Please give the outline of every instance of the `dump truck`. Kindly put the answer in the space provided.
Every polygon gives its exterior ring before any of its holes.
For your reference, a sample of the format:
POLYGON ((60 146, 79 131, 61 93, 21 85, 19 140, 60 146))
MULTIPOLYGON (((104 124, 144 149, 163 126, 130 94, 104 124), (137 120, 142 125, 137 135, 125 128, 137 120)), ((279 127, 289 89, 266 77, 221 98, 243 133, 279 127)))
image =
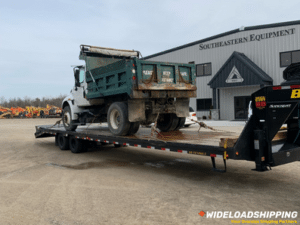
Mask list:
POLYGON ((120 136, 112 135, 108 130, 107 126, 95 127, 84 127, 75 131, 66 130, 62 125, 48 126, 50 125, 36 126, 35 138, 55 137, 55 143, 62 150, 70 149, 74 153, 84 152, 91 143, 96 144, 113 144, 117 147, 124 146, 128 146, 189 154, 194 154, 200 156, 207 156, 211 158, 213 169, 222 172, 226 171, 226 163, 227 159, 252 161, 256 164, 254 170, 259 171, 267 171, 274 167, 300 160, 300 63, 297 64, 293 64, 284 70, 284 78, 287 80, 280 85, 272 86, 266 86, 255 92, 251 95, 253 113, 238 138, 221 137, 229 133, 219 131, 209 132, 193 133, 187 129, 180 131, 159 132, 153 137, 149 128, 141 128, 135 135, 127 136, 120 136), (220 169, 216 166, 216 159, 218 157, 224 161, 224 167, 220 169), (275 138, 277 134, 282 134, 279 138, 275 138), (283 125, 287 130, 282 130, 283 125))
POLYGON ((90 123, 108 122, 108 126, 111 133, 115 135, 130 135, 137 132, 141 124, 150 124, 156 121, 159 129, 163 131, 167 131, 178 130, 184 125, 185 117, 189 116, 189 98, 196 97, 195 64, 189 64, 146 61, 140 58, 140 52, 132 50, 124 50, 84 45, 81 45, 79 59, 84 60, 84 65, 73 66, 73 70, 75 79, 75 84, 69 96, 64 99, 62 104, 63 114, 62 118, 64 126, 68 131, 75 131, 78 125, 83 125, 90 123))

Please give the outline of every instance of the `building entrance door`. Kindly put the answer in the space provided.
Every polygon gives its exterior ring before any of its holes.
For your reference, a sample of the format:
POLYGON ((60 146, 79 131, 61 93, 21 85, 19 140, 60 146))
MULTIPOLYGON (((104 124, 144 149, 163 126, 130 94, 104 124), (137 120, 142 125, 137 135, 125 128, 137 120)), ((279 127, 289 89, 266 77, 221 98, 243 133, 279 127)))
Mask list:
POLYGON ((248 117, 248 110, 249 102, 251 101, 251 97, 249 96, 237 96, 239 97, 234 97, 234 103, 235 119, 247 119, 248 117))

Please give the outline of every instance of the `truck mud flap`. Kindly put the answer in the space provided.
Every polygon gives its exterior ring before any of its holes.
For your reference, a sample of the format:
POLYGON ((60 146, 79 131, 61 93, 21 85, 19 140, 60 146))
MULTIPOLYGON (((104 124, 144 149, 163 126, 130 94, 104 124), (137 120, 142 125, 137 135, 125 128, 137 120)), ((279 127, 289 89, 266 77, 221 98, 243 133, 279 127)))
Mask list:
POLYGON ((145 108, 145 101, 143 100, 128 100, 128 118, 130 122, 146 121, 145 108))
POLYGON ((177 117, 188 117, 189 115, 189 99, 187 98, 177 98, 175 104, 176 113, 177 117))

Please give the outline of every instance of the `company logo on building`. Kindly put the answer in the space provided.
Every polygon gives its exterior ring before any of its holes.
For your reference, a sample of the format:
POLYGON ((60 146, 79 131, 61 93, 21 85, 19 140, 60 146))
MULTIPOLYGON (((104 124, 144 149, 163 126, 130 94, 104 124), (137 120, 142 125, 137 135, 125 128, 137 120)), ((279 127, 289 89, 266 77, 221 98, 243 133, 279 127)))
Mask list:
POLYGON ((226 78, 226 83, 240 83, 244 81, 244 80, 235 66, 234 66, 231 71, 227 79, 226 78))

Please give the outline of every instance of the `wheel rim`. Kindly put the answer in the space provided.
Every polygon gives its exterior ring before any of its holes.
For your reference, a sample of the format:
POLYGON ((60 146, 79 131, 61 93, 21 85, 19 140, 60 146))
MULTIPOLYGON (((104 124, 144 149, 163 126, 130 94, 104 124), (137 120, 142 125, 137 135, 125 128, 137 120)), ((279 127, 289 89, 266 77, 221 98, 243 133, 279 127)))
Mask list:
POLYGON ((110 117, 110 123, 112 128, 114 129, 118 129, 119 128, 121 117, 120 119, 120 114, 117 109, 113 109, 111 112, 110 117))
POLYGON ((65 125, 70 126, 71 121, 71 117, 69 112, 65 112, 64 115, 63 120, 65 125))

